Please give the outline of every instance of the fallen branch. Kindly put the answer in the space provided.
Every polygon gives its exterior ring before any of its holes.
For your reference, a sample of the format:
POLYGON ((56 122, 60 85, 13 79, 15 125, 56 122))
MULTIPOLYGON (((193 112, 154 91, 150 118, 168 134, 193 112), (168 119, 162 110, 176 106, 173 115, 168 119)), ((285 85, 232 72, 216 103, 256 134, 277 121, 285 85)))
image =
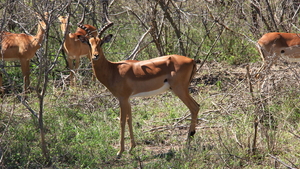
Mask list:
POLYGON ((274 156, 270 154, 268 154, 269 156, 279 162, 286 167, 290 169, 297 169, 295 168, 290 166, 285 163, 281 160, 274 156))
POLYGON ((163 131, 171 128, 167 126, 159 126, 161 127, 156 127, 149 130, 143 132, 143 133, 150 132, 162 129, 165 129, 161 131, 163 131))
POLYGON ((296 138, 300 139, 300 136, 295 134, 290 131, 287 131, 290 133, 296 137, 296 138))
MULTIPOLYGON (((181 125, 175 126, 173 125, 172 127, 168 126, 161 126, 153 128, 149 130, 143 132, 143 133, 156 131, 160 131, 160 132, 162 131, 169 130, 177 128, 182 129, 188 129, 189 127, 189 125, 181 125)), ((222 126, 203 126, 201 127, 196 127, 196 129, 205 129, 218 128, 222 128, 222 126)))

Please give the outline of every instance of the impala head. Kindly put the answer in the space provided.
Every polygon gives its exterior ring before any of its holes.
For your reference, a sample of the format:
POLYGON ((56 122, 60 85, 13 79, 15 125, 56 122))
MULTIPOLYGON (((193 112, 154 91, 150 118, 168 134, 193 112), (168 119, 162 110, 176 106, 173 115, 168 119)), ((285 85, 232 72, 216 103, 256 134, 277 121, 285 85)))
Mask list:
POLYGON ((89 38, 85 36, 80 35, 76 36, 80 39, 82 43, 85 43, 89 45, 91 54, 93 60, 97 60, 102 56, 104 57, 103 53, 102 48, 101 48, 103 44, 109 42, 111 39, 113 35, 111 34, 108 35, 103 38, 101 38, 106 29, 107 29, 113 25, 113 21, 112 23, 108 18, 107 10, 108 4, 108 0, 104 0, 102 1, 103 7, 103 12, 104 16, 103 19, 104 23, 108 23, 102 27, 99 31, 98 35, 93 34, 91 28, 86 27, 85 25, 81 25, 81 23, 78 23, 78 27, 84 29, 88 34, 89 38))
POLYGON ((59 16, 58 19, 61 24, 67 24, 68 16, 59 16))
POLYGON ((102 51, 102 45, 110 41, 113 35, 111 34, 108 35, 103 38, 101 38, 101 37, 105 30, 112 26, 114 24, 111 22, 110 21, 107 25, 103 26, 101 30, 99 32, 97 36, 92 35, 94 34, 89 34, 90 38, 87 37, 82 35, 78 35, 78 38, 82 41, 80 42, 85 43, 89 45, 91 49, 91 55, 93 60, 98 60, 100 55, 101 55, 102 51))
POLYGON ((38 19, 39 23, 43 30, 46 30, 46 25, 45 21, 49 20, 48 19, 49 13, 47 12, 44 13, 44 18, 42 18, 37 12, 36 15, 38 19))

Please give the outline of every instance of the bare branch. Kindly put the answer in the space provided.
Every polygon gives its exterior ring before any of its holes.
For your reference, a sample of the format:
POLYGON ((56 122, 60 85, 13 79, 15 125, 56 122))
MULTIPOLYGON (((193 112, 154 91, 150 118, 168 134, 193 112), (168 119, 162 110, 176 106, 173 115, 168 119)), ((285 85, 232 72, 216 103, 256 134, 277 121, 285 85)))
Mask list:
POLYGON ((268 154, 269 156, 279 162, 283 165, 289 169, 297 169, 294 167, 292 167, 288 165, 284 162, 278 158, 270 154, 268 154))
POLYGON ((143 40, 146 36, 146 35, 152 31, 152 27, 150 27, 141 37, 138 42, 136 46, 132 52, 126 59, 127 60, 131 59, 132 58, 134 60, 138 52, 138 50, 143 40))

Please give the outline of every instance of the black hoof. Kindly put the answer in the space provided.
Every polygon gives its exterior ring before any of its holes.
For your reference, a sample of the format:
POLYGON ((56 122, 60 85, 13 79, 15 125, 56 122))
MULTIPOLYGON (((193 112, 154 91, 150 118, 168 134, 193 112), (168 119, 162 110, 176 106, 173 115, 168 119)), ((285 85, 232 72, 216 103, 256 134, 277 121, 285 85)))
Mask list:
POLYGON ((188 137, 193 137, 196 132, 195 131, 191 131, 188 135, 188 137))

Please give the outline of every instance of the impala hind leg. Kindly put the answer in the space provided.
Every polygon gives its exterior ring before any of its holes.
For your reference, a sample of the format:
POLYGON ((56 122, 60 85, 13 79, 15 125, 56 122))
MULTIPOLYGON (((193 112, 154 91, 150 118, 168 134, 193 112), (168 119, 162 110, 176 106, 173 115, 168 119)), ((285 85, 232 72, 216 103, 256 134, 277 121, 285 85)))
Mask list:
POLYGON ((192 137, 193 137, 196 132, 196 129, 195 129, 198 122, 198 119, 199 105, 190 95, 188 91, 188 89, 177 88, 172 88, 175 95, 176 94, 189 109, 191 113, 191 118, 192 118, 189 130, 188 137, 188 141, 190 141, 192 137))

